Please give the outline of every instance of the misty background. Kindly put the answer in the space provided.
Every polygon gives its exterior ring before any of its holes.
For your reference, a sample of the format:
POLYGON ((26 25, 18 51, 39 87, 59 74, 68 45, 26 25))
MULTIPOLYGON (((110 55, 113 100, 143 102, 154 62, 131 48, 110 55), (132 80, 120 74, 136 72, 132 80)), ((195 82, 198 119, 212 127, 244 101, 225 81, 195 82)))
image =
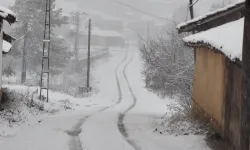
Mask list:
MULTIPOLYGON (((51 76, 53 82, 51 84, 55 89, 64 91, 71 87, 74 89, 85 86, 86 65, 85 60, 87 56, 88 34, 88 19, 92 18, 91 37, 91 56, 101 55, 108 56, 109 50, 122 48, 123 50, 132 44, 139 49, 139 42, 143 39, 150 41, 166 35, 166 31, 174 31, 167 34, 171 39, 176 39, 178 45, 181 43, 180 39, 177 34, 175 28, 178 23, 184 22, 190 19, 189 10, 189 0, 53 0, 52 4, 55 19, 52 29, 52 51, 50 68, 52 73, 51 76), (78 31, 73 17, 76 12, 82 12, 87 13, 80 20, 80 28, 78 31), (75 45, 75 41, 79 41, 79 45, 75 45)), ((10 76, 14 76, 13 81, 20 83, 20 70, 27 70, 27 84, 31 84, 38 85, 40 81, 39 79, 41 67, 41 58, 44 23, 44 11, 42 4, 43 0, 20 0, 15 2, 15 0, 0 0, 0 5, 11 9, 17 13, 18 23, 10 28, 5 22, 4 31, 12 35, 18 39, 14 44, 12 52, 4 57, 3 64, 4 72, 10 80, 10 76), (25 58, 27 67, 22 67, 23 53, 24 48, 28 54, 25 58), (24 47, 23 37, 27 33, 27 43, 24 47), (24 26, 27 23, 29 29, 26 33, 24 26)), ((195 18, 212 10, 214 4, 218 8, 239 0, 199 0, 194 7, 195 18)), ((169 42, 168 45, 173 45, 173 42, 169 42)))
MULTIPOLYGON (((63 12, 68 15, 72 12, 86 12, 93 20, 93 24, 97 26, 101 26, 107 29, 115 30, 123 34, 129 34, 129 39, 133 35, 135 38, 138 34, 143 37, 147 37, 147 30, 150 30, 150 34, 151 36, 159 34, 161 30, 169 21, 155 17, 120 4, 115 0, 56 0, 56 8, 63 8, 63 12)), ((160 17, 172 20, 174 20, 178 23, 188 20, 190 17, 186 15, 190 12, 187 10, 189 0, 124 0, 120 1, 133 7, 160 17)), ((202 15, 208 12, 213 4, 222 4, 231 1, 235 2, 241 0, 200 0, 194 7, 195 13, 195 17, 202 15)), ((0 0, 1 6, 8 7, 14 4, 15 0, 0 0)), ((62 27, 59 31, 63 36, 66 27, 62 27)))

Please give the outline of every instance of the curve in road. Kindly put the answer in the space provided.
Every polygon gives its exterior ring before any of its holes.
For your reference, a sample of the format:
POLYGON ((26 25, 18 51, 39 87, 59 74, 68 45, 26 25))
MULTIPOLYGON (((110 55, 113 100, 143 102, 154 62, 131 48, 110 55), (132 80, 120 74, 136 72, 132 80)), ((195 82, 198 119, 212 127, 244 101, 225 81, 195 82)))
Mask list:
MULTIPOLYGON (((74 126, 72 130, 68 131, 67 132, 68 135, 72 136, 72 137, 69 144, 70 148, 70 150, 83 150, 82 144, 80 140, 79 135, 80 134, 82 130, 81 127, 87 120, 95 115, 104 111, 121 103, 122 99, 122 94, 121 90, 120 83, 118 76, 118 70, 120 67, 126 60, 128 56, 128 52, 127 52, 125 57, 124 58, 118 65, 115 70, 117 86, 118 90, 119 97, 116 103, 106 107, 102 108, 96 112, 86 116, 84 118, 80 119, 78 123, 74 126)), ((123 69, 123 72, 125 69, 126 65, 123 69)))
POLYGON ((129 136, 124 123, 124 119, 126 115, 130 110, 134 108, 137 102, 137 99, 133 91, 126 74, 126 70, 127 68, 130 64, 134 58, 134 54, 133 57, 131 57, 130 61, 126 65, 123 70, 123 75, 126 81, 126 83, 129 89, 130 94, 131 94, 133 99, 133 103, 122 113, 119 115, 118 120, 117 126, 118 126, 119 131, 127 142, 128 143, 136 150, 141 150, 140 146, 137 145, 133 140, 129 139, 129 136))

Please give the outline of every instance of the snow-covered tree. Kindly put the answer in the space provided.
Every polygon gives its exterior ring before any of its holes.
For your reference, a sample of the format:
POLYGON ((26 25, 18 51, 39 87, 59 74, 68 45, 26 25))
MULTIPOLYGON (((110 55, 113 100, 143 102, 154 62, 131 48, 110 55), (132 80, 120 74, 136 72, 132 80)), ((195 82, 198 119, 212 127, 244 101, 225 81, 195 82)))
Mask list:
MULTIPOLYGON (((45 11, 46 5, 46 1, 42 0, 16 0, 14 5, 11 9, 15 11, 19 20, 19 22, 15 29, 14 33, 16 37, 20 37, 26 34, 27 38, 27 43, 26 47, 27 51, 27 55, 28 69, 31 70, 38 70, 41 65, 42 48, 42 44, 44 33, 45 11), (27 30, 25 24, 29 24, 27 30), (28 33, 27 31, 28 28, 28 33)), ((60 73, 62 69, 69 59, 70 55, 67 45, 64 43, 68 43, 62 38, 54 34, 54 29, 68 23, 68 17, 63 15, 62 9, 55 7, 55 0, 51 0, 52 7, 51 18, 51 31, 52 29, 51 36, 51 64, 52 75, 60 73)), ((15 48, 12 52, 12 55, 20 56, 22 53, 23 43, 22 38, 17 44, 16 42, 15 48)))
POLYGON ((153 39, 149 41, 141 41, 141 44, 140 48, 143 60, 144 60, 144 67, 143 72, 145 79, 146 87, 150 90, 157 93, 162 97, 169 96, 179 96, 180 100, 180 104, 187 110, 191 110, 192 98, 191 100, 192 92, 193 75, 194 67, 194 63, 193 50, 185 46, 182 40, 182 37, 178 34, 174 23, 166 27, 163 33, 157 39, 153 39))

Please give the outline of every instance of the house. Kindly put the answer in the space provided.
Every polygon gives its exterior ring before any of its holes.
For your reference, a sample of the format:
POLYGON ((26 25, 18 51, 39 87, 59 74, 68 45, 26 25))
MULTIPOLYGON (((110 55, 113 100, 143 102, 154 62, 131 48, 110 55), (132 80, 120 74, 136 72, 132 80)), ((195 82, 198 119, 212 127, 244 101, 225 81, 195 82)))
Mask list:
POLYGON ((204 16, 199 17, 185 23, 183 23, 177 26, 179 33, 186 32, 195 31, 195 34, 187 36, 183 39, 187 46, 194 47, 196 54, 195 70, 193 92, 193 111, 196 116, 203 118, 211 122, 216 131, 226 138, 233 147, 239 147, 240 143, 240 124, 241 104, 242 82, 242 71, 241 67, 242 55, 243 31, 244 25, 244 9, 245 5, 244 1, 235 3, 210 13, 204 16))
MULTIPOLYGON (((94 27, 91 32, 91 44, 94 46, 111 47, 124 47, 125 45, 125 40, 121 33, 117 32, 113 30, 104 30, 100 28, 96 27, 94 27)), ((82 43, 85 45, 87 45, 88 41, 88 35, 86 33, 82 33, 84 34, 81 34, 81 39, 79 40, 84 42, 82 43)))
POLYGON ((10 10, 3 7, 0 7, 0 51, 1 49, 2 53, 0 53, 0 101, 1 103, 2 92, 2 88, 1 90, 2 84, 2 56, 3 52, 5 54, 9 52, 12 46, 11 44, 14 39, 14 38, 8 35, 3 32, 3 21, 7 21, 10 25, 16 22, 16 15, 10 10))

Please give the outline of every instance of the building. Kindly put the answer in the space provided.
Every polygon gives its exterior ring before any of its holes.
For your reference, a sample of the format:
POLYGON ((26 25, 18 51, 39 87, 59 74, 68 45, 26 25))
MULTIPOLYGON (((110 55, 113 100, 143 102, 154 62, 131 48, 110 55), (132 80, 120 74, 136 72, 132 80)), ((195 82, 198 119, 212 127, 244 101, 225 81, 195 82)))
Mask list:
POLYGON ((2 52, 0 54, 0 101, 1 103, 2 92, 2 88, 1 90, 2 84, 2 54, 5 54, 9 52, 12 46, 11 44, 14 39, 10 36, 4 33, 3 30, 3 22, 4 20, 8 22, 10 25, 16 22, 16 15, 10 10, 3 7, 0 7, 0 49, 2 52))
MULTIPOLYGON (((93 46, 110 47, 124 47, 125 45, 125 40, 121 33, 111 30, 105 30, 95 27, 94 26, 91 32, 91 45, 93 46)), ((81 37, 80 42, 81 40, 84 45, 87 45, 88 41, 88 36, 85 32, 85 34, 82 34, 81 37)))
POLYGON ((196 59, 193 92, 193 111, 196 116, 203 118, 211 122, 216 131, 226 138, 233 147, 239 147, 240 143, 240 125, 241 121, 240 118, 241 110, 242 74, 241 66, 242 54, 243 33, 244 23, 244 15, 243 11, 245 6, 245 2, 238 2, 210 13, 206 15, 176 26, 180 33, 185 32, 195 31, 195 34, 187 36, 183 39, 187 46, 194 47, 196 59))

